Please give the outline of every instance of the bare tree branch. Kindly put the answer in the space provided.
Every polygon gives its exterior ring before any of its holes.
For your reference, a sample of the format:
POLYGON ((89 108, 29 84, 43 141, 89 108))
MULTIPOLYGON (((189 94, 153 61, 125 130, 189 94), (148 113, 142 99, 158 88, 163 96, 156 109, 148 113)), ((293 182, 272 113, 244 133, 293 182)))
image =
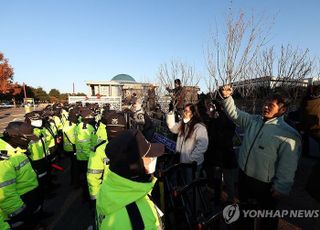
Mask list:
POLYGON ((165 88, 167 87, 174 88, 173 84, 175 79, 180 79, 181 82, 183 86, 196 86, 199 84, 200 78, 199 74, 196 73, 195 68, 181 61, 177 60, 173 60, 170 62, 170 66, 169 68, 167 63, 161 65, 158 72, 157 77, 159 84, 159 89, 157 93, 160 93, 160 95, 164 95, 165 93, 165 88))
POLYGON ((308 83, 303 81, 312 76, 314 72, 315 61, 310 56, 309 49, 302 50, 298 48, 294 48, 290 45, 283 46, 282 44, 279 53, 279 55, 275 55, 274 46, 268 49, 263 51, 261 56, 257 60, 255 67, 255 72, 258 77, 270 77, 270 81, 272 81, 270 87, 277 88, 281 88, 295 101, 298 97, 302 87, 308 83))
MULTIPOLYGON (((256 21, 254 16, 247 18, 244 12, 240 12, 238 16, 234 17, 231 11, 226 21, 226 31, 222 42, 219 42, 218 34, 212 36, 212 42, 210 42, 207 48, 206 62, 208 71, 210 75, 214 80, 217 89, 218 85, 231 84, 241 81, 248 81, 253 77, 251 72, 254 68, 255 62, 261 47, 265 45, 271 26, 265 26, 264 23, 263 16, 256 21)), ((236 83, 233 87, 237 87, 236 83)))

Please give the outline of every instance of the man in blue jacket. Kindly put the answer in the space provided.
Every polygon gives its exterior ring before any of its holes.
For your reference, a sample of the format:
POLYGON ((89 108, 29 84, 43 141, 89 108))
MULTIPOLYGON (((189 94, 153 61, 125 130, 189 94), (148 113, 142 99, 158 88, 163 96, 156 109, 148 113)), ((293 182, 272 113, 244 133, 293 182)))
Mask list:
MULTIPOLYGON (((298 132, 286 123, 283 116, 286 111, 287 105, 287 100, 283 97, 279 95, 272 95, 264 104, 262 111, 262 115, 253 115, 242 111, 237 108, 231 95, 233 90, 230 86, 226 85, 220 89, 221 96, 224 98, 223 103, 226 112, 236 125, 240 126, 244 131, 244 138, 239 153, 238 163, 240 168, 239 181, 239 197, 241 202, 246 202, 253 199, 256 201, 259 208, 265 210, 275 210, 277 202, 282 195, 288 195, 294 182, 294 178, 301 150, 301 138, 298 132)), ((278 218, 262 218, 261 223, 261 229, 277 229, 278 222, 278 218)), ((245 222, 250 225, 254 221, 247 220, 245 222)), ((247 225, 242 229, 254 229, 247 225)))

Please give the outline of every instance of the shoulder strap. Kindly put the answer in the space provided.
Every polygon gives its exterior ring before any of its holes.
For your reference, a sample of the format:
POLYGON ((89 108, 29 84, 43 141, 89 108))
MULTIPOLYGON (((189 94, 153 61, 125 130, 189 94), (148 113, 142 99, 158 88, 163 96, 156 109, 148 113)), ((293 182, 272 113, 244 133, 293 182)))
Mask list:
POLYGON ((131 204, 126 205, 126 209, 128 213, 132 227, 133 230, 142 230, 144 229, 144 225, 142 217, 140 212, 136 204, 136 202, 129 203, 131 204))
POLYGON ((63 132, 65 135, 68 141, 72 144, 73 148, 73 151, 76 152, 76 149, 75 144, 72 143, 68 136, 66 132, 63 131, 63 132))
POLYGON ((64 130, 63 132, 65 135, 68 141, 72 144, 72 143, 67 134, 64 130))
POLYGON ((59 130, 56 123, 54 119, 52 119, 52 121, 55 127, 57 132, 59 131, 59 130))
POLYGON ((48 123, 47 128, 45 125, 45 127, 49 132, 52 137, 56 137, 55 136, 50 126, 50 123, 48 123))
POLYGON ((47 159, 48 155, 47 157, 47 153, 44 140, 43 140, 41 136, 40 139, 42 146, 44 154, 45 154, 45 158, 47 159))
POLYGON ((106 140, 104 140, 102 141, 94 147, 94 152, 96 152, 97 148, 104 144, 105 142, 106 144, 106 140))

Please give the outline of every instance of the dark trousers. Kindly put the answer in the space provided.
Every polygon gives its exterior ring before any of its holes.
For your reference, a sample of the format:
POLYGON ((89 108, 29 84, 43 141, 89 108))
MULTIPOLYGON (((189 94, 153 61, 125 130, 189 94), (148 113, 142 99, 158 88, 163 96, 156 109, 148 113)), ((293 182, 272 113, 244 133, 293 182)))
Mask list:
POLYGON ((90 199, 88 187, 87 177, 88 161, 85 161, 77 160, 77 163, 79 171, 79 178, 82 189, 83 194, 83 202, 90 201, 90 199))
POLYGON ((26 229, 33 229, 36 225, 38 222, 39 218, 38 216, 42 210, 42 204, 43 202, 40 188, 38 187, 20 196, 24 203, 25 203, 26 207, 22 212, 10 219, 9 223, 11 226, 15 226, 15 223, 21 222, 25 223, 17 229, 21 230, 26 229))
POLYGON ((50 181, 51 178, 49 178, 50 173, 49 170, 51 170, 50 165, 45 157, 43 159, 35 161, 30 161, 33 169, 34 169, 37 174, 38 178, 39 186, 43 192, 46 189, 44 188, 48 188, 50 181))
MULTIPOLYGON (((254 178, 248 176, 240 169, 239 176, 239 195, 240 203, 244 204, 242 208, 246 209, 269 210, 275 210, 277 205, 278 201, 271 196, 271 183, 266 183, 258 180, 254 178), (250 205, 250 202, 254 200, 255 203, 256 201, 256 205, 250 205)), ((272 230, 277 229, 278 225, 278 218, 261 218, 259 222, 260 229, 272 230)), ((249 217, 245 218, 241 217, 239 221, 239 229, 249 230, 254 229, 254 219, 249 217)))
POLYGON ((213 164, 206 164, 204 168, 207 178, 208 179, 210 184, 208 185, 214 189, 214 200, 215 204, 218 204, 220 201, 220 196, 222 189, 222 171, 221 167, 217 166, 213 164))
POLYGON ((69 157, 70 161, 70 184, 76 187, 79 186, 80 186, 80 180, 76 178, 79 176, 79 171, 77 163, 76 154, 75 156, 74 152, 65 152, 66 156, 69 157))

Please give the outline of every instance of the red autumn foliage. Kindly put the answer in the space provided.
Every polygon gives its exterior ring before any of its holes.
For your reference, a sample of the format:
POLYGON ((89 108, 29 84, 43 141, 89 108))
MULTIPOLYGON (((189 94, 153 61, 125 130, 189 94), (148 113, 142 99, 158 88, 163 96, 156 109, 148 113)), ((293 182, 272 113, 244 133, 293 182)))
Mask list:
POLYGON ((3 53, 0 53, 0 93, 3 94, 13 93, 17 94, 18 90, 17 84, 12 84, 13 76, 14 72, 12 67, 9 64, 7 59, 5 58, 4 57, 3 53))

